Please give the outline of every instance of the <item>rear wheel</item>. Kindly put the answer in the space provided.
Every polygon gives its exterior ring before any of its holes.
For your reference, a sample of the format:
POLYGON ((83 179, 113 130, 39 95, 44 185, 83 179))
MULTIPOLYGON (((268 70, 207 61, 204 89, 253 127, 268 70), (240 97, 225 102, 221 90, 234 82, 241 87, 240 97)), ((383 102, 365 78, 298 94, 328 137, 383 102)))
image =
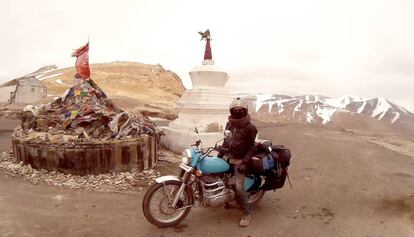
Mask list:
POLYGON ((187 187, 185 188, 183 193, 179 199, 176 206, 172 207, 172 202, 182 183, 182 182, 174 180, 170 180, 163 183, 155 183, 147 192, 144 197, 142 207, 144 215, 149 222, 154 225, 161 228, 170 227, 176 225, 182 221, 188 214, 190 210, 193 203, 193 198, 191 189, 187 187))
POLYGON ((256 191, 248 192, 248 201, 247 201, 249 205, 255 205, 261 200, 265 193, 265 191, 263 190, 260 190, 256 191))

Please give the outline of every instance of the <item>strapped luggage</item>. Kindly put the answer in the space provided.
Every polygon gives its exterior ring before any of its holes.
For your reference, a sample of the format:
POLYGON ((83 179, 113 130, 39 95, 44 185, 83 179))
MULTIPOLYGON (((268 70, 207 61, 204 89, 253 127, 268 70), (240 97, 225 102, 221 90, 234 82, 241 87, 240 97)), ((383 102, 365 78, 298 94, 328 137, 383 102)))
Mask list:
POLYGON ((259 153, 252 157, 249 165, 250 167, 249 172, 260 174, 265 176, 265 182, 263 187, 266 191, 278 189, 283 187, 285 182, 288 171, 287 167, 290 165, 291 153, 289 149, 282 145, 273 145, 269 141, 265 141, 255 145, 259 153))
POLYGON ((272 155, 273 154, 262 152, 264 153, 261 153, 257 154, 250 159, 250 163, 248 165, 249 170, 248 170, 250 173, 263 174, 267 171, 275 168, 275 161, 272 155))
POLYGON ((277 162, 281 163, 282 167, 286 168, 287 167, 290 165, 291 153, 289 149, 282 145, 272 145, 272 151, 276 153, 279 156, 276 158, 277 162))
POLYGON ((287 174, 288 176, 287 168, 280 168, 280 172, 279 173, 275 171, 272 173, 268 173, 265 177, 265 182, 263 188, 266 191, 271 190, 275 190, 283 187, 286 179, 287 174))

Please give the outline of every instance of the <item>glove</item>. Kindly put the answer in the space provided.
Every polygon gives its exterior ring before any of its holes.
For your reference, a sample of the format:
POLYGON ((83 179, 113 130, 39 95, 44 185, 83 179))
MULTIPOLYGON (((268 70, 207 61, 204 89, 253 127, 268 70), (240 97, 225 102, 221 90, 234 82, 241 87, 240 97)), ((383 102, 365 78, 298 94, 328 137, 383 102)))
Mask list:
POLYGON ((238 172, 241 173, 245 173, 247 168, 246 169, 246 165, 245 162, 243 162, 239 165, 238 170, 238 172))

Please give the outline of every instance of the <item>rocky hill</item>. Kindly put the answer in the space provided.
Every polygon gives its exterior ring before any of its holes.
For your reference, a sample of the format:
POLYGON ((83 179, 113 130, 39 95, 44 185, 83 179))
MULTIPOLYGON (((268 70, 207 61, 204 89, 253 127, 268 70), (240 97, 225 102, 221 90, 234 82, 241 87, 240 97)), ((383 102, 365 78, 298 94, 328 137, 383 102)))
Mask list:
POLYGON ((290 96, 273 94, 271 95, 257 94, 259 95, 243 95, 250 102, 253 109, 252 115, 260 120, 284 123, 290 123, 295 122, 320 125, 324 126, 337 127, 359 130, 368 130, 382 132, 401 132, 407 134, 414 134, 414 114, 402 107, 393 103, 382 97, 370 98, 366 98, 348 95, 337 98, 333 98, 317 95, 290 96))
MULTIPOLYGON (((117 62, 94 64, 91 65, 91 77, 98 85, 116 104, 130 112, 139 111, 146 115, 172 119, 176 117, 177 113, 173 108, 175 104, 184 92, 185 89, 179 77, 173 72, 169 70, 165 70, 161 65, 153 65, 131 62, 117 62)), ((61 95, 73 84, 75 69, 74 67, 59 69, 54 65, 44 67, 31 74, 41 81, 48 89, 48 100, 61 95)))

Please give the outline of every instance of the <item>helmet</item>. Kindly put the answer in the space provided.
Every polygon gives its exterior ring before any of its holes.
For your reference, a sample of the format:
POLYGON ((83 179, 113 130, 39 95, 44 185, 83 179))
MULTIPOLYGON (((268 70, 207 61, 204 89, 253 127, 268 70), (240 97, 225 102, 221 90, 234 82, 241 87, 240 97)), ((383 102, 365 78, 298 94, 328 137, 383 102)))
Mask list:
POLYGON ((246 102, 239 97, 238 97, 232 101, 229 107, 230 110, 234 108, 242 108, 248 110, 248 106, 247 102, 246 102))
POLYGON ((248 106, 246 102, 238 97, 236 99, 232 101, 229 107, 230 113, 232 118, 235 119, 240 119, 246 116, 248 112, 248 106))

